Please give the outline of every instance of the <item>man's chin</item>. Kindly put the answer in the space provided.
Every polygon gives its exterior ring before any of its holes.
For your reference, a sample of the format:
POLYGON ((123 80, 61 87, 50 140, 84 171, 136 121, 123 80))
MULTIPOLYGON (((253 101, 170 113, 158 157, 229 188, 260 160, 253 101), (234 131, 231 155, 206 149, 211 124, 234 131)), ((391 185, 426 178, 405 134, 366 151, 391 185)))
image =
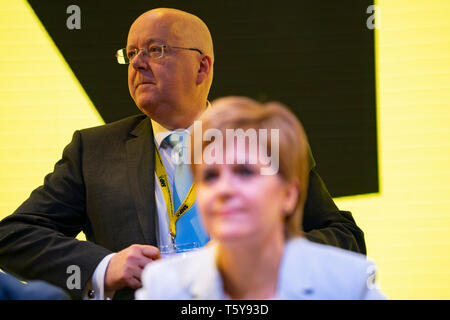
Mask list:
POLYGON ((141 111, 143 113, 149 118, 163 125, 166 124, 169 113, 169 109, 168 111, 167 108, 162 108, 158 107, 158 104, 153 104, 146 101, 148 103, 138 105, 138 107, 141 111))
POLYGON ((159 105, 152 100, 154 99, 144 98, 138 98, 134 100, 139 109, 145 114, 150 117, 155 114, 156 109, 157 111, 157 105, 159 105))
POLYGON ((173 113, 173 109, 165 102, 152 100, 148 99, 142 99, 140 100, 136 99, 135 102, 138 107, 146 116, 155 121, 167 129, 172 129, 179 128, 179 123, 176 122, 177 120, 173 113))

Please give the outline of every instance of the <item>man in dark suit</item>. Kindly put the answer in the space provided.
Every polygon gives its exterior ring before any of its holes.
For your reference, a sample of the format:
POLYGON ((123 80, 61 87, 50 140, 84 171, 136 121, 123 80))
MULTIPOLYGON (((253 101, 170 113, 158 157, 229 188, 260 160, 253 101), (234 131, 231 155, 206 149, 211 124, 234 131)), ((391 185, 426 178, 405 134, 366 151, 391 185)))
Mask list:
MULTIPOLYGON (((207 27, 199 18, 179 10, 167 9, 155 9, 141 15, 130 28, 126 50, 118 52, 118 62, 128 64, 128 83, 131 96, 144 115, 134 116, 110 124, 74 132, 72 141, 64 150, 62 159, 56 163, 53 173, 47 175, 43 185, 32 192, 29 198, 10 216, 0 222, 0 267, 28 279, 42 279, 66 289, 69 265, 80 267, 81 285, 70 290, 72 298, 104 298, 108 297, 132 299, 134 290, 141 286, 140 279, 141 273, 146 264, 160 257, 159 247, 168 238, 167 205, 161 201, 161 189, 155 177, 155 148, 164 154, 164 138, 176 129, 189 128, 208 106, 207 98, 212 81, 214 57, 211 36, 207 27), (84 232, 88 241, 78 241, 75 237, 80 231, 84 232)), ((305 207, 303 227, 310 240, 365 253, 364 236, 349 212, 339 211, 318 174, 312 160, 307 201, 305 207)), ((173 175, 169 161, 166 157, 164 163, 169 177, 173 175)), ((184 215, 196 215, 195 210, 184 215)))

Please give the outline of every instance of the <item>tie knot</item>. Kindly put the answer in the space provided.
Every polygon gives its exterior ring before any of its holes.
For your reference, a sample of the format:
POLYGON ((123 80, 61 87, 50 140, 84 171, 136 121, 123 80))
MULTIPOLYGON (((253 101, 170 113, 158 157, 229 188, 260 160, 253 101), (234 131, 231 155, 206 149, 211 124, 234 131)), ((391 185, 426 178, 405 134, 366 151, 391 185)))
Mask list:
POLYGON ((175 131, 167 136, 164 140, 165 142, 173 148, 182 148, 187 145, 187 139, 189 139, 189 132, 186 130, 180 131, 182 130, 178 131, 175 131))
POLYGON ((185 150, 189 145, 188 140, 190 137, 188 130, 178 130, 168 135, 164 140, 166 144, 172 147, 172 152, 171 156, 174 163, 178 165, 182 163, 187 163, 185 157, 187 154, 187 150, 185 150))

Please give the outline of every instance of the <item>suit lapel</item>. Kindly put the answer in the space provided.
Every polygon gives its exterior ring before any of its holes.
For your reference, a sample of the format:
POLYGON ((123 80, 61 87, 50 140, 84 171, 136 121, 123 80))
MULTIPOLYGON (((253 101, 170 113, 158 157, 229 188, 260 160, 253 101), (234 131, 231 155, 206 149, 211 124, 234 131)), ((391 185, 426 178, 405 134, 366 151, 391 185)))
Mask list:
POLYGON ((130 133, 132 137, 126 141, 127 166, 130 188, 134 200, 137 216, 145 242, 148 244, 156 245, 157 241, 156 230, 156 214, 155 197, 154 174, 154 141, 152 128, 149 118, 146 117, 130 133))

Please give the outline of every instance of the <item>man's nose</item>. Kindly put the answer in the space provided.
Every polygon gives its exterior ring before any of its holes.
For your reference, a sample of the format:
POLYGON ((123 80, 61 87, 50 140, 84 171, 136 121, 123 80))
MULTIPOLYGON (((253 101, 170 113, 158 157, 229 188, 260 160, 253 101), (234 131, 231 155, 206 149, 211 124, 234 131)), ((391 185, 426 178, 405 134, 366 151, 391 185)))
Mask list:
POLYGON ((145 50, 139 50, 136 54, 131 61, 133 68, 138 69, 144 69, 148 68, 147 57, 145 50))

